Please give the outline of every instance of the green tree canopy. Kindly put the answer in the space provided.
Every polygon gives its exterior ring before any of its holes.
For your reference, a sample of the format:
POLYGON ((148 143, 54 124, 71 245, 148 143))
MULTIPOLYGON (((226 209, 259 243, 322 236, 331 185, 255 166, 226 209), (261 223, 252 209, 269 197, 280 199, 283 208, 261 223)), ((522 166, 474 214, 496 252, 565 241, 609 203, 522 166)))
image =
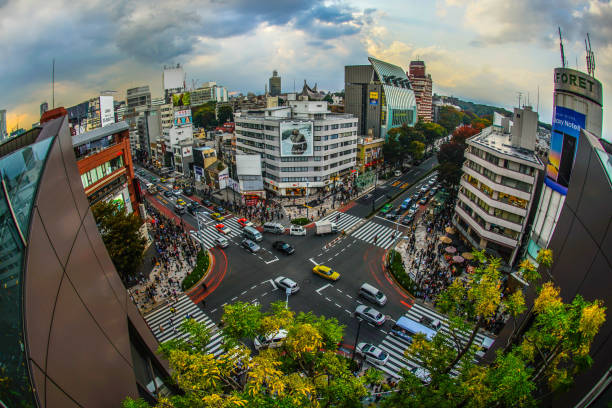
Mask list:
POLYGON ((223 124, 227 122, 233 122, 234 118, 233 111, 232 107, 229 105, 221 105, 218 109, 217 115, 219 124, 223 124))
POLYGON ((136 275, 139 266, 142 262, 146 241, 140 234, 140 228, 143 223, 142 219, 135 213, 128 214, 124 204, 116 201, 108 202, 102 201, 92 206, 92 212, 97 224, 104 243, 116 269, 123 281, 127 282, 128 278, 136 275))
POLYGON ((439 111, 438 122, 441 126, 445 128, 447 134, 451 134, 458 125, 462 123, 462 119, 464 115, 462 112, 451 106, 442 106, 439 111))

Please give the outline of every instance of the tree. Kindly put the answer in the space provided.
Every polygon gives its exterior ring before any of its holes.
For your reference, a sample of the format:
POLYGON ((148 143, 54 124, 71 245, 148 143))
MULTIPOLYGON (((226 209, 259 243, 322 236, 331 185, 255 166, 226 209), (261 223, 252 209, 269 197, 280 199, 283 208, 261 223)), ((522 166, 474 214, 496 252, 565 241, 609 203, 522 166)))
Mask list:
POLYGON ((420 121, 416 123, 415 128, 420 131, 421 131, 424 137, 424 142, 427 146, 431 146, 436 140, 441 138, 447 135, 446 129, 440 125, 436 123, 429 123, 420 121))
POLYGON ((402 159, 403 155, 403 151, 402 146, 399 142, 397 132, 392 132, 393 128, 388 134, 388 138, 383 145, 383 154, 385 162, 385 166, 388 163, 393 165, 398 163, 402 159))
POLYGON ((323 98, 323 101, 326 101, 331 104, 332 103, 333 103, 332 95, 333 94, 329 93, 323 98))
POLYGON ((234 118, 233 114, 233 110, 231 106, 227 105, 223 105, 218 108, 217 119, 218 117, 218 122, 219 124, 223 124, 227 122, 233 122, 234 118))
POLYGON ((471 137, 481 132, 479 130, 469 125, 463 125, 456 128, 453 132, 451 141, 460 145, 465 149, 466 145, 466 140, 471 137))
POLYGON ((459 184, 462 173, 462 166, 464 159, 464 146, 454 142, 441 144, 438 154, 439 170, 438 180, 442 182, 446 186, 451 187, 455 187, 459 184))
POLYGON ((446 134, 451 134, 454 130, 462 121, 463 113, 455 108, 451 106, 441 106, 439 113, 438 124, 439 124, 446 129, 446 134))
MULTIPOLYGON (((587 302, 578 295, 570 304, 563 303, 559 295, 559 290, 550 282, 545 283, 540 289, 534 304, 534 322, 518 346, 505 350, 498 350, 493 362, 476 365, 474 361, 474 338, 484 322, 500 313, 508 313, 515 317, 524 312, 525 306, 522 290, 507 294, 502 283, 498 259, 488 258, 483 251, 473 253, 479 265, 466 282, 457 279, 436 299, 440 309, 449 316, 449 333, 439 331, 431 341, 421 334, 414 336, 412 344, 405 352, 406 358, 417 362, 428 371, 428 380, 426 385, 411 372, 404 370, 398 392, 391 395, 385 402, 384 407, 453 407, 457 406, 476 407, 527 407, 536 405, 544 388, 552 392, 566 388, 570 384, 575 373, 589 366, 591 362, 589 355, 590 344, 605 320, 605 310, 599 301, 587 302)), ((534 273, 531 278, 538 278, 534 273)))
MULTIPOLYGON (((297 316, 281 302, 273 303, 267 312, 262 312, 259 305, 240 303, 225 306, 223 318, 224 352, 218 357, 205 352, 209 334, 205 324, 190 320, 184 321, 180 327, 181 333, 190 333, 189 339, 179 338, 163 343, 159 351, 169 362, 172 372, 172 382, 185 393, 167 398, 161 398, 157 406, 166 408, 173 407, 265 407, 361 407, 361 397, 366 395, 365 382, 380 381, 373 373, 364 378, 356 378, 352 373, 351 360, 337 354, 338 341, 342 338, 343 326, 338 325, 336 320, 316 316, 311 313, 301 313, 297 316), (262 349, 255 355, 240 340, 277 332, 281 328, 287 330, 288 334, 282 347, 274 349, 262 349)), ((145 408, 150 406, 141 400, 128 399, 123 402, 123 408, 145 408)))
POLYGON ((135 213, 128 214, 124 205, 115 201, 109 202, 102 201, 92 206, 92 213, 95 219, 103 241, 117 271, 124 282, 125 283, 137 273, 137 269, 142 262, 146 241, 140 233, 140 228, 143 223, 142 219, 135 213))

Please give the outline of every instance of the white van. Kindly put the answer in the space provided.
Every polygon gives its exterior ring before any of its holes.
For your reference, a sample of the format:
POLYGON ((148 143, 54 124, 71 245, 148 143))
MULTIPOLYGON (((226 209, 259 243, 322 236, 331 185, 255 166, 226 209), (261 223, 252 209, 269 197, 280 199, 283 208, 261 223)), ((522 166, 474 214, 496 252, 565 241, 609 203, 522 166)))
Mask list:
POLYGON ((260 242, 263 238, 261 233, 256 229, 252 227, 248 226, 243 229, 243 236, 253 241, 260 242))
POLYGON ((282 346, 288 333, 285 329, 281 329, 278 331, 270 335, 266 336, 258 335, 260 336, 255 337, 254 342, 255 349, 259 350, 263 348, 277 348, 282 346))
POLYGON ((364 283, 360 288, 358 294, 359 296, 364 298, 380 306, 384 306, 387 300, 386 296, 379 290, 368 283, 364 283))
POLYGON ((285 231, 285 227, 281 224, 280 223, 266 222, 263 226, 264 232, 269 232, 277 234, 283 234, 285 231))
POLYGON ((395 170, 394 172, 394 176, 397 177, 401 176, 402 174, 403 173, 399 170, 395 170))

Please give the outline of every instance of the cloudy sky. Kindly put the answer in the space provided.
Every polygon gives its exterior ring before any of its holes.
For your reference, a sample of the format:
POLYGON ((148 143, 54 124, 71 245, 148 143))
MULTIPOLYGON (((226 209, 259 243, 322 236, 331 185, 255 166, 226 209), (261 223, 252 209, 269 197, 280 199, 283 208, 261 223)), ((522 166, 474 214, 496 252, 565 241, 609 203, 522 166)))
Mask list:
MULTIPOLYGON (((410 60, 419 58, 425 61, 434 82, 434 92, 510 108, 518 103, 517 93, 529 94, 532 105, 536 106, 539 87, 540 120, 551 123, 553 68, 560 65, 557 25, 564 31, 566 56, 570 67, 585 70, 584 36, 589 32, 597 63, 596 75, 604 84, 604 106, 612 97, 612 8, 610 1, 590 0, 441 0, 331 1, 309 0, 199 0, 195 1, 121 0, 87 1, 47 0, 0 0, 0 109, 7 109, 9 129, 18 125, 27 128, 38 119, 40 102, 51 101, 51 60, 56 59, 55 106, 71 106, 106 90, 117 90, 116 98, 124 99, 126 88, 149 84, 154 96, 161 96, 161 70, 163 65, 178 62, 185 66, 188 84, 214 81, 227 87, 230 92, 262 92, 272 69, 278 69, 284 92, 300 89, 304 79, 326 90, 343 89, 344 65, 367 64, 367 56, 373 56, 407 68, 410 60)), ((604 108, 604 133, 612 133, 612 115, 604 108)))

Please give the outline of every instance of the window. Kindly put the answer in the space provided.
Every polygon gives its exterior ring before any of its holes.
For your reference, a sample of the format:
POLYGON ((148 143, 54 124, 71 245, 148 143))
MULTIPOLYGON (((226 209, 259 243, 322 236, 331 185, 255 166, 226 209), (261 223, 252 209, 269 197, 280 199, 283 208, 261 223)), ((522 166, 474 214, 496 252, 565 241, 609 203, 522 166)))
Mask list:
POLYGON ((331 127, 332 130, 340 128, 339 127, 339 125, 337 124, 332 124, 331 127))
POLYGON ((337 139, 338 139, 338 134, 332 134, 330 137, 332 140, 337 139))
POLYGON ((321 151, 321 146, 314 146, 314 150, 317 151, 321 151))

